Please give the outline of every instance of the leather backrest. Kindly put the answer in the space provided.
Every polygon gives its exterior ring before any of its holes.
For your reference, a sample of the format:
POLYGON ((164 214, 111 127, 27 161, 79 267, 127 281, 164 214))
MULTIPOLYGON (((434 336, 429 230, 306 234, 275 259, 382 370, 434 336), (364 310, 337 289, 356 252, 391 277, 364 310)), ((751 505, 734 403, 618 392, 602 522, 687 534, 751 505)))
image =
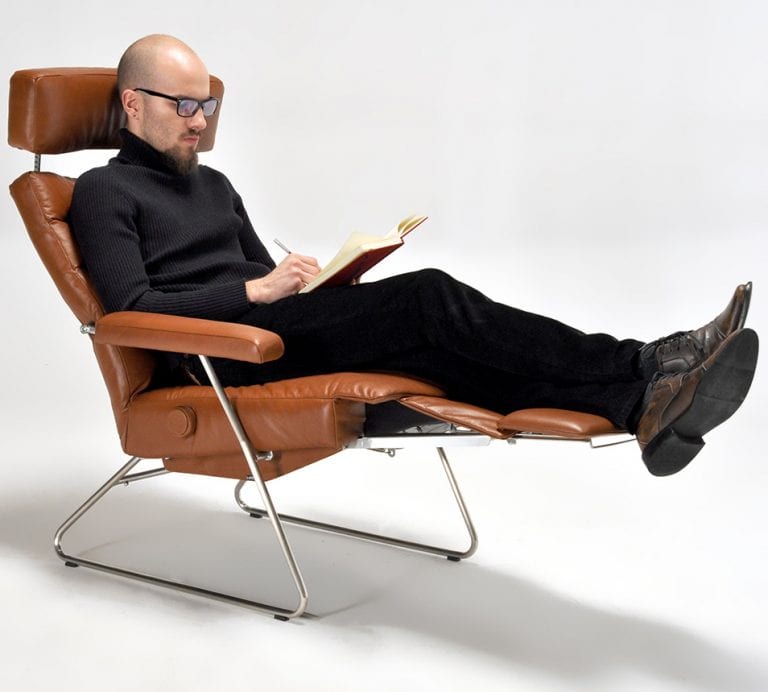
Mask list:
MULTIPOLYGON (((116 149, 120 147, 119 129, 124 123, 124 116, 117 92, 117 73, 115 68, 74 68, 51 68, 19 70, 12 75, 10 83, 8 141, 11 146, 39 154, 57 154, 90 149, 116 149)), ((207 151, 213 148, 221 105, 212 117, 207 119, 207 126, 201 134, 198 151, 207 151)), ((216 76, 211 76, 211 95, 223 99, 224 84, 216 76)))
MULTIPOLYGON (((34 246, 63 298, 81 324, 91 324, 104 314, 103 308, 89 281, 81 263, 81 257, 66 220, 75 180, 51 173, 27 172, 13 182, 10 189, 34 246)), ((146 389, 151 382, 157 363, 157 357, 149 351, 94 345, 98 362, 109 393, 114 415, 121 437, 126 423, 125 416, 129 404, 135 395, 146 389)))
POLYGON ((73 238, 67 221, 75 180, 52 173, 30 172, 22 175, 11 184, 11 194, 19 210, 33 244, 60 293, 81 324, 94 323, 103 313, 103 309, 82 267, 80 254, 73 238))

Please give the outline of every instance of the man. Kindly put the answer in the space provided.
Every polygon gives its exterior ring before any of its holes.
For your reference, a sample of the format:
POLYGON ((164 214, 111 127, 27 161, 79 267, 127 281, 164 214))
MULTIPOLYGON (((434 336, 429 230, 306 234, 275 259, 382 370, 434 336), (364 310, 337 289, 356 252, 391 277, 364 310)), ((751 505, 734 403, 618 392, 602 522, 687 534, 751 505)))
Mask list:
MULTIPOLYGON (((204 64, 188 46, 169 36, 155 35, 142 38, 127 49, 118 66, 118 88, 127 119, 121 152, 107 165, 84 174, 76 184, 70 219, 88 271, 107 311, 141 310, 244 323, 275 331, 284 339, 285 353, 280 360, 258 366, 230 361, 214 362, 224 385, 245 384, 334 371, 396 371, 435 382, 454 398, 503 412, 529 407, 555 407, 599 414, 636 435, 648 470, 659 476, 680 471, 704 446, 702 436, 731 416, 747 395, 756 365, 758 342, 755 332, 744 328, 751 286, 739 286, 725 310, 706 326, 648 344, 601 334, 588 335, 559 322, 497 303, 438 270, 425 270, 368 283, 297 294, 319 271, 316 259, 293 252, 276 265, 253 230, 241 199, 223 174, 197 163, 196 146, 217 101, 209 97, 209 76, 204 64)), ((192 378, 205 379, 195 360, 178 355, 172 363, 192 378)))

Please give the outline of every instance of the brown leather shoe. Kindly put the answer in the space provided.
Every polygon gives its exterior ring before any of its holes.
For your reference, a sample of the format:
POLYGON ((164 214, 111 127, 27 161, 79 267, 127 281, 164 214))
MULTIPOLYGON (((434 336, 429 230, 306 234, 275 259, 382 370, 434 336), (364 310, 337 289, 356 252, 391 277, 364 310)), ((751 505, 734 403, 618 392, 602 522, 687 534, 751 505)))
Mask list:
POLYGON ((758 350, 758 336, 752 329, 740 329, 728 336, 708 359, 693 369, 672 375, 659 374, 649 386, 636 435, 646 467, 653 475, 664 476, 678 472, 690 462, 704 445, 703 435, 729 418, 740 406, 749 389, 755 372, 758 350))
POLYGON ((666 374, 680 373, 695 367, 711 356, 727 337, 735 331, 743 328, 749 308, 751 294, 752 282, 737 287, 730 301, 722 313, 708 323, 698 329, 685 332, 677 332, 665 338, 647 344, 640 349, 640 362, 644 373, 656 371, 666 374))

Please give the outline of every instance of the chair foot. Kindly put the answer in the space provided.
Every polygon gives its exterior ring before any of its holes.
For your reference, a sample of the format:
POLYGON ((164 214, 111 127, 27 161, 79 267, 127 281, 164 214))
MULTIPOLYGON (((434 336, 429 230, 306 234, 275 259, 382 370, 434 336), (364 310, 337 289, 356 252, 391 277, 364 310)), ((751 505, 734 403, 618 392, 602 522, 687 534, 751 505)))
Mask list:
POLYGON ((75 568, 79 567, 80 565, 77 563, 70 561, 65 561, 65 563, 64 563, 66 567, 75 568))
POLYGON ((457 556, 449 555, 448 557, 447 555, 447 560, 454 562, 458 562, 457 563, 461 561, 461 557, 457 556))

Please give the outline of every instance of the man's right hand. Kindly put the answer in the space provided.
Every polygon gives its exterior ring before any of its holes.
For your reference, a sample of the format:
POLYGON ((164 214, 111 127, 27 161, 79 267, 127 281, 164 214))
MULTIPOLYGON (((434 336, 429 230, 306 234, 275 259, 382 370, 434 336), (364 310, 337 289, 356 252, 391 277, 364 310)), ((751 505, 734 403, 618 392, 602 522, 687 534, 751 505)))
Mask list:
POLYGON ((320 268, 315 258, 294 253, 289 253, 273 271, 261 278, 249 280, 245 283, 247 298, 250 303, 271 303, 283 298, 297 293, 319 273, 320 268))

